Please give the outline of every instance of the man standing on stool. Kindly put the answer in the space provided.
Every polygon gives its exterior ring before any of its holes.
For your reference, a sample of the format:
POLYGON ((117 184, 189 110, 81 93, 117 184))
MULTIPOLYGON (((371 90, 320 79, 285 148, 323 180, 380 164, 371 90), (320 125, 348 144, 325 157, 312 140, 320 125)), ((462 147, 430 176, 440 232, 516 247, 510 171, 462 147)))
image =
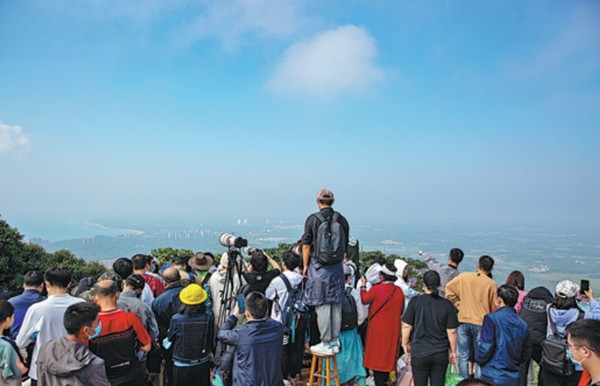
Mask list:
POLYGON ((349 226, 347 220, 332 208, 334 200, 333 192, 327 189, 322 189, 317 196, 317 204, 320 211, 310 215, 305 222, 305 229, 302 240, 303 273, 307 278, 303 301, 310 306, 314 306, 317 316, 317 323, 320 331, 321 343, 311 347, 311 352, 329 355, 339 352, 340 347, 338 338, 341 326, 341 315, 345 284, 342 260, 346 251, 349 238, 349 226), (326 231, 320 226, 329 223, 326 231))

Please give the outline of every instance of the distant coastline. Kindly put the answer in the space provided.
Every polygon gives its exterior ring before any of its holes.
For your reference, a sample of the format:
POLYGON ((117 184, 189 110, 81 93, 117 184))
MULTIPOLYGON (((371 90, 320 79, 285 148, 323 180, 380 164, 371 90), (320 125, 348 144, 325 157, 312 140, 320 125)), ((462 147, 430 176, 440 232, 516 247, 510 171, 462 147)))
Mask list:
MULTIPOLYGON (((600 235, 593 232, 585 233, 561 232, 521 227, 482 227, 470 225, 444 224, 404 224, 376 225, 352 224, 351 234, 358 239, 363 251, 379 250, 387 255, 391 254, 419 259, 417 251, 422 249, 444 263, 449 249, 460 246, 465 252, 465 261, 461 266, 462 272, 476 269, 476 259, 484 253, 495 257, 494 277, 500 284, 512 270, 519 270, 525 274, 527 289, 539 285, 551 286, 562 279, 567 278, 577 282, 581 279, 589 279, 600 288, 600 272, 590 271, 589 267, 600 259, 600 235)), ((248 239, 251 246, 261 248, 275 247, 280 243, 294 243, 301 237, 303 224, 266 221, 255 224, 233 221, 225 225, 197 221, 182 222, 138 221, 123 219, 91 219, 86 221, 70 222, 71 226, 80 227, 84 237, 49 240, 25 237, 51 251, 67 249, 76 255, 91 261, 112 259, 137 253, 150 253, 152 249, 167 247, 221 253, 226 249, 217 242, 221 232, 231 232, 248 239), (98 235, 90 235, 97 230, 102 232, 98 235)), ((72 235, 77 229, 65 232, 72 235)))

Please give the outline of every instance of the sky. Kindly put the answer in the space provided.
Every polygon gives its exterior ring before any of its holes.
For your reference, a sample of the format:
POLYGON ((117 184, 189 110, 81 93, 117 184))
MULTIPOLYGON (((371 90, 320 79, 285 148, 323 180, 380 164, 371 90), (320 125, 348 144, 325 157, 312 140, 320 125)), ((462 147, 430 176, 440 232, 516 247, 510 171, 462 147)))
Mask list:
POLYGON ((334 190, 337 208, 353 222, 488 222, 583 225, 600 231, 600 3, 596 1, 366 1, 220 0, 122 1, 0 0, 0 215, 10 223, 25 229, 34 221, 58 222, 68 218, 133 217, 220 219, 234 218, 302 220, 316 208, 315 197, 321 187, 334 190))

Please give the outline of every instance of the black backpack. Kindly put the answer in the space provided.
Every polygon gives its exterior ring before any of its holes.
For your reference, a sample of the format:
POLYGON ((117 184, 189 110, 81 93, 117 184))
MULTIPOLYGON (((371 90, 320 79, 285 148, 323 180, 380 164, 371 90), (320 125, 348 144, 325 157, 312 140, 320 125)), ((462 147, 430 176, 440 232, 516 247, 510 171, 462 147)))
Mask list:
POLYGON ((346 235, 342 226, 338 220, 340 215, 336 212, 333 212, 333 215, 327 218, 320 212, 315 214, 321 222, 317 229, 316 248, 316 252, 315 254, 317 262, 323 265, 330 265, 337 264, 342 262, 346 251, 347 242, 346 235))
MULTIPOLYGON (((293 289, 288 278, 283 273, 279 275, 286 287, 288 294, 287 300, 286 302, 281 310, 281 321, 284 327, 285 333, 289 336, 292 343, 295 342, 295 331, 297 323, 299 317, 306 315, 308 312, 308 307, 302 302, 303 292, 301 287, 302 283, 293 289)), ((280 304, 277 301, 276 304, 280 304)))
MULTIPOLYGON (((547 310, 548 321, 552 334, 545 339, 542 343, 542 359, 541 364, 544 370, 563 376, 571 376, 575 370, 574 365, 569 359, 567 355, 568 344, 566 334, 558 332, 555 324, 552 320, 550 313, 551 306, 547 310)), ((579 310, 578 320, 582 319, 584 315, 583 311, 579 310)))
POLYGON ((355 298, 351 295, 352 288, 348 286, 345 290, 345 294, 344 299, 342 306, 342 312, 341 331, 345 331, 353 329, 357 326, 358 322, 358 318, 357 305, 355 298))

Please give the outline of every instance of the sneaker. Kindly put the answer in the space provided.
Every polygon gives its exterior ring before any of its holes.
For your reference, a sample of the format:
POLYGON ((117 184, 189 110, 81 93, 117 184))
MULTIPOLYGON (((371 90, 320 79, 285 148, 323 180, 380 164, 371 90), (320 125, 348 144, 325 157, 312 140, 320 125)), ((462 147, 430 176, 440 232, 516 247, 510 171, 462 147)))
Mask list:
POLYGON ((329 348, 335 353, 339 353, 340 349, 340 341, 338 340, 336 340, 331 342, 326 346, 329 348))
POLYGON ((318 344, 310 347, 311 354, 312 353, 313 353, 325 355, 333 355, 334 351, 329 346, 324 344, 322 342, 318 344))

